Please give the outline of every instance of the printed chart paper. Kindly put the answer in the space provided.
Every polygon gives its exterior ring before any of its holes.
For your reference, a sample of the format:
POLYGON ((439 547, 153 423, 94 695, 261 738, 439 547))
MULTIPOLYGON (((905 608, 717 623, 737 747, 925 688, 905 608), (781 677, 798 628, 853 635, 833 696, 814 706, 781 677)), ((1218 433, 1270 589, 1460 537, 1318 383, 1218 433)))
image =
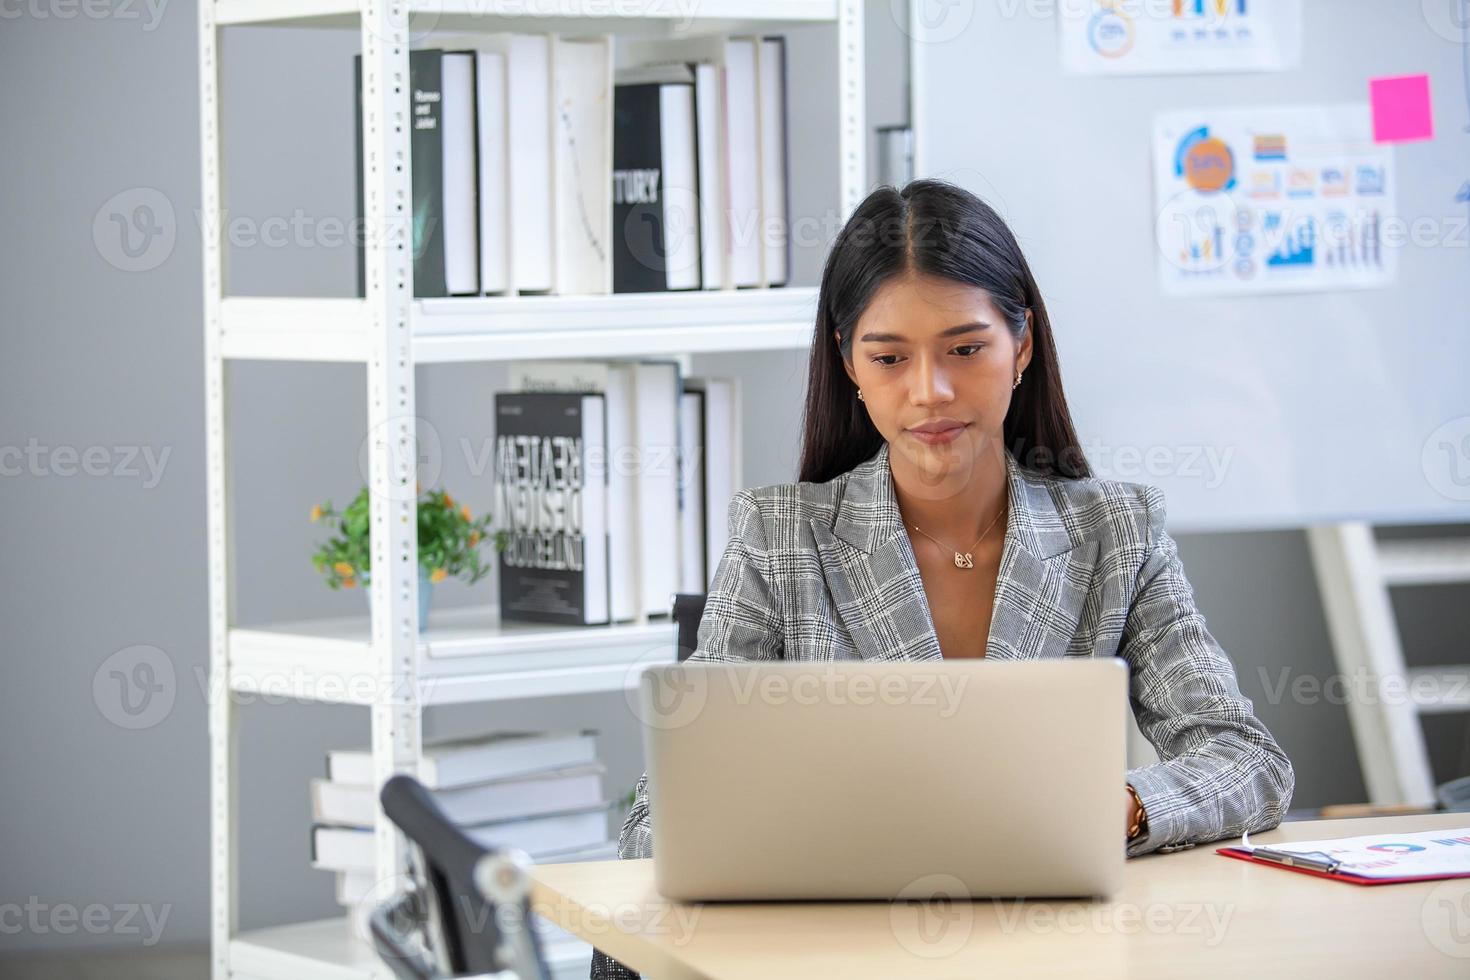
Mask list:
POLYGON ((1385 232, 1396 233, 1393 148, 1373 141, 1370 110, 1366 104, 1310 107, 1176 111, 1154 117, 1155 236, 1160 289, 1169 295, 1290 292, 1388 286, 1395 280, 1397 252, 1392 236, 1385 244, 1385 232))
POLYGON ((1114 74, 1279 71, 1296 67, 1300 62, 1302 22, 1301 0, 1064 0, 1057 6, 1062 63, 1067 72, 1091 74, 1114 74))
POLYGON ((1470 828, 1400 834, 1382 834, 1356 837, 1266 845, 1275 851, 1314 856, 1324 853, 1341 862, 1341 871, 1369 878, 1388 878, 1458 874, 1470 874, 1470 828))

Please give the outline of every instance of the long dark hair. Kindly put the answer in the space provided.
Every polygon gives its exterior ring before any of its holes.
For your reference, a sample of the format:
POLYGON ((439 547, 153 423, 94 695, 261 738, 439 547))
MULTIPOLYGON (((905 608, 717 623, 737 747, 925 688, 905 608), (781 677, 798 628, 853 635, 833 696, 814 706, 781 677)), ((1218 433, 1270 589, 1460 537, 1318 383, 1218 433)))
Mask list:
POLYGON ((870 419, 843 367, 851 364, 853 330, 879 286, 912 270, 985 289, 1018 344, 1026 334, 1026 309, 1032 309, 1032 358, 1003 423, 1004 442, 1021 464, 1048 475, 1076 478, 1092 475, 1069 415, 1048 315, 1030 269, 1010 229, 992 208, 967 190, 939 179, 918 179, 900 189, 880 185, 859 205, 838 235, 827 258, 820 286, 803 425, 803 442, 799 481, 827 482, 873 456, 884 440, 870 419), (840 345, 833 340, 833 329, 840 331, 840 345))

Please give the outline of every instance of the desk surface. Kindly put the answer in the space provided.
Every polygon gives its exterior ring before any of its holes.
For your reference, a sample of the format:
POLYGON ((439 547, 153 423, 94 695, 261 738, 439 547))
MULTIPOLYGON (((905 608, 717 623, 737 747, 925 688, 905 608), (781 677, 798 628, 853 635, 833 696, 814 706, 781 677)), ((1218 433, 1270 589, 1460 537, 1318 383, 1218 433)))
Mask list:
MULTIPOLYGON (((1127 861, 1124 887, 1111 901, 979 900, 927 906, 884 902, 677 903, 655 893, 652 860, 592 862, 541 866, 534 871, 534 910, 653 980, 693 978, 923 978, 1067 976, 1176 978, 1193 975, 1462 978, 1470 975, 1470 878, 1365 887, 1227 858, 1213 849, 1240 841, 1229 839, 1167 854, 1150 854, 1127 861)), ((1470 812, 1295 822, 1250 838, 1254 844, 1470 826, 1470 812)))

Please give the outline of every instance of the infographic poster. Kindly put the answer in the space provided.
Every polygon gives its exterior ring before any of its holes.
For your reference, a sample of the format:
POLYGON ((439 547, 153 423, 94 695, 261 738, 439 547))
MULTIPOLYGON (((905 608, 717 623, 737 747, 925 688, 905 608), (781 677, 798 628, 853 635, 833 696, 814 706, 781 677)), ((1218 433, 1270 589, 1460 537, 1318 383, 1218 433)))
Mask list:
POLYGON ((1299 65, 1302 40, 1302 0, 1063 0, 1058 5, 1062 65, 1069 72, 1091 74, 1117 74, 1282 71, 1299 65))
POLYGON ((1160 288, 1168 295, 1288 292, 1379 287, 1395 281, 1397 250, 1384 237, 1396 227, 1393 148, 1373 142, 1368 105, 1326 105, 1312 107, 1215 109, 1159 113, 1154 122, 1155 234, 1160 288))

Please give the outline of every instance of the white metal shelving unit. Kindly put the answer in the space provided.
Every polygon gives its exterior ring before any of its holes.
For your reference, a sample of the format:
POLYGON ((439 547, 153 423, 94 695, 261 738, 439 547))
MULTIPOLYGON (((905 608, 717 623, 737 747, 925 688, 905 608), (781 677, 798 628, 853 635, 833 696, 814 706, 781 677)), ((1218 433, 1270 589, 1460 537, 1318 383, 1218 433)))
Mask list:
MULTIPOLYGON (((646 621, 603 628, 569 629, 499 622, 494 607, 441 611, 430 631, 418 633, 414 491, 415 365, 544 357, 658 356, 741 350, 801 349, 809 345, 816 299, 813 288, 645 295, 413 300, 412 265, 405 248, 410 207, 408 52, 424 31, 571 31, 673 39, 716 33, 772 33, 798 24, 829 24, 837 46, 839 203, 845 217, 865 192, 862 7, 860 0, 702 0, 695 6, 663 0, 199 0, 202 228, 217 230, 203 240, 210 656, 212 974, 215 979, 387 977, 387 973, 343 917, 244 932, 238 930, 237 692, 273 694, 314 702, 358 704, 370 711, 375 778, 417 770, 421 756, 422 710, 431 705, 626 690, 643 664, 673 654, 673 625, 646 621), (220 221, 223 198, 218 50, 221 29, 249 25, 347 28, 361 31, 367 298, 246 298, 227 295, 220 221), (372 577, 372 616, 238 628, 234 622, 227 366, 232 359, 359 362, 367 369, 373 567, 390 571, 372 577)), ((374 835, 378 875, 384 879, 405 867, 404 843, 381 815, 374 835)), ((583 975, 588 961, 586 946, 552 953, 558 975, 583 975)))

